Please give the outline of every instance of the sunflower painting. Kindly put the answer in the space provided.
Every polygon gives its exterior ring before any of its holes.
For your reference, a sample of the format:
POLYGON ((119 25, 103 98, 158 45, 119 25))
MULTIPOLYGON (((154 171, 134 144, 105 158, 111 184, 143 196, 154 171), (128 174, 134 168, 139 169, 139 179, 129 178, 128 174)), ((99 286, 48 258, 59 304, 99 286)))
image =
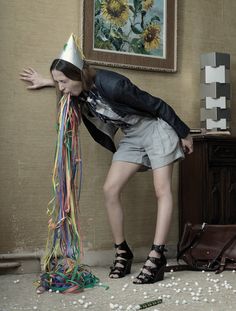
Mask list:
POLYGON ((88 63, 116 67, 131 68, 143 70, 176 72, 176 62, 176 44, 177 4, 177 0, 83 0, 83 52, 88 63))
POLYGON ((165 35, 165 4, 166 0, 96 0, 94 3, 94 36, 93 41, 95 50, 104 50, 121 53, 134 55, 147 55, 156 56, 160 58, 165 57, 165 40, 162 39, 165 35))

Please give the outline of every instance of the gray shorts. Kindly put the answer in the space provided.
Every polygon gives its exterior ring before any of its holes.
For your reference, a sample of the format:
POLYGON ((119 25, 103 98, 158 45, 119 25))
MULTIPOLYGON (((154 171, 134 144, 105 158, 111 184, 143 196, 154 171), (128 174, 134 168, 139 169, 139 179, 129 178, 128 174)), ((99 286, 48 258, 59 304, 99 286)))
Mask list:
POLYGON ((184 158, 184 154, 180 142, 180 140, 173 128, 169 125, 164 120, 160 119, 141 118, 138 123, 128 128, 123 130, 124 135, 121 139, 117 150, 113 156, 113 161, 121 161, 135 163, 154 169, 165 166, 179 159, 184 158))

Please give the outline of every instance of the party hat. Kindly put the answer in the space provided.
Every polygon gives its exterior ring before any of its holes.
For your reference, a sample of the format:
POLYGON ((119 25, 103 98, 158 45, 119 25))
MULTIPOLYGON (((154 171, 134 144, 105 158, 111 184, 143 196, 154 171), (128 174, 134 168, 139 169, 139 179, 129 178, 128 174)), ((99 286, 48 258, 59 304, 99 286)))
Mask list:
POLYGON ((63 50, 58 58, 62 60, 64 60, 72 64, 81 70, 83 69, 84 61, 84 56, 79 46, 79 41, 77 37, 72 33, 67 42, 64 46, 63 50))

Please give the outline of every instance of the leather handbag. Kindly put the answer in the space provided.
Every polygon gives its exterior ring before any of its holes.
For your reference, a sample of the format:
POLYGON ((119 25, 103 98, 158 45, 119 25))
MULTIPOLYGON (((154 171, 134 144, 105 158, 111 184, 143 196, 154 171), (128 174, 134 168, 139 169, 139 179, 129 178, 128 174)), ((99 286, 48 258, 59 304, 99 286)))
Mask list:
POLYGON ((215 225, 203 223, 202 225, 192 225, 190 222, 185 225, 181 239, 178 244, 177 261, 181 259, 186 262, 188 267, 194 270, 214 271, 219 273, 226 269, 236 269, 236 225, 215 225))

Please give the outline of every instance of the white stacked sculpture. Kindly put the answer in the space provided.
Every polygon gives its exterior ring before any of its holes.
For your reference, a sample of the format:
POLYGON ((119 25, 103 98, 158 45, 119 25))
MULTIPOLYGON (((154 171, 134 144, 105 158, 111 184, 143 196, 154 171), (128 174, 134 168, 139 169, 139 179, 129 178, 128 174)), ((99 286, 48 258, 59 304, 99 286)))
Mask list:
POLYGON ((201 102, 201 114, 200 112, 201 127, 209 131, 220 131, 229 130, 230 110, 230 80, 229 76, 230 66, 230 55, 225 53, 211 52, 213 53, 201 54, 201 82, 200 86, 201 102))

